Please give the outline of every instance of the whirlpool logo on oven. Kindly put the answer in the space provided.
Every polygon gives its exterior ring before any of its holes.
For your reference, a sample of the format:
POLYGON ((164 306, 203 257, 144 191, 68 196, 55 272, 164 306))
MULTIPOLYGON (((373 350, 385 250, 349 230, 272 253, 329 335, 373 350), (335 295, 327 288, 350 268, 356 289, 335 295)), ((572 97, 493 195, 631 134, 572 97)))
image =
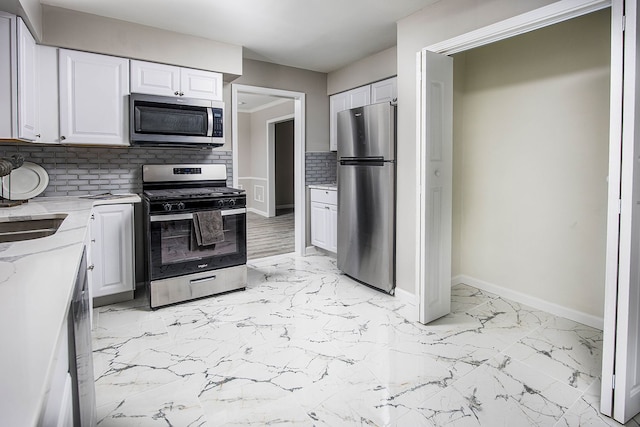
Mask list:
POLYGON ((200 264, 196 267, 200 268, 204 268, 208 266, 208 264, 200 264))

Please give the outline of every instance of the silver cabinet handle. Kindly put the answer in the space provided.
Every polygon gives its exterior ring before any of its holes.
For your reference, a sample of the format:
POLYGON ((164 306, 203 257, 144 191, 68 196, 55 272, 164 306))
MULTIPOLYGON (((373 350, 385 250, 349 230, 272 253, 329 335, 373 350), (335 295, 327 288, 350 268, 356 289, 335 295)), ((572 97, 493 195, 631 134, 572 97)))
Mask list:
POLYGON ((88 265, 87 270, 91 270, 90 271, 94 269, 95 267, 93 264, 89 266, 88 265))
POLYGON ((42 137, 41 136, 41 134, 36 134, 35 136, 38 138, 42 137))
POLYGON ((180 92, 180 96, 184 96, 184 92, 180 92))
POLYGON ((62 141, 66 139, 66 137, 64 136, 60 136, 60 140, 62 141))
POLYGON ((175 91, 174 94, 174 95, 179 96, 180 95, 179 91, 175 91))

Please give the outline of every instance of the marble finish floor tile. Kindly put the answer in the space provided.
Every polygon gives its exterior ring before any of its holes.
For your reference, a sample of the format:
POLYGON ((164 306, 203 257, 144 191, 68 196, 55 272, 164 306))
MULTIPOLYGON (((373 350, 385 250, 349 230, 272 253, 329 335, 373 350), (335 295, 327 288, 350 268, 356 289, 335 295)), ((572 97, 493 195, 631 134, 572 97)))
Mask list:
POLYGON ((333 258, 318 254, 301 258, 289 254, 248 262, 248 289, 151 311, 143 299, 95 309, 93 339, 99 426, 236 426, 261 425, 320 426, 538 425, 542 426, 601 425, 609 419, 598 417, 597 406, 602 332, 533 309, 462 284, 452 287, 452 313, 427 326, 414 321, 415 308, 399 299, 364 286, 339 273, 333 258))

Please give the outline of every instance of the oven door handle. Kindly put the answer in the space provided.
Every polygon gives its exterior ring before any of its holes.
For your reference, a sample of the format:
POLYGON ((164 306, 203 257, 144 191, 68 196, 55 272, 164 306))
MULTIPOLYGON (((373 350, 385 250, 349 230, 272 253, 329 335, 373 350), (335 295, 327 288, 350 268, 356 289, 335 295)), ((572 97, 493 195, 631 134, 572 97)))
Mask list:
MULTIPOLYGON (((150 222, 176 221, 181 220, 193 220, 193 213, 186 213, 184 214, 174 214, 158 215, 154 215, 150 216, 150 222)), ((246 208, 237 208, 239 209, 222 210, 220 215, 225 216, 242 214, 246 214, 246 208)))

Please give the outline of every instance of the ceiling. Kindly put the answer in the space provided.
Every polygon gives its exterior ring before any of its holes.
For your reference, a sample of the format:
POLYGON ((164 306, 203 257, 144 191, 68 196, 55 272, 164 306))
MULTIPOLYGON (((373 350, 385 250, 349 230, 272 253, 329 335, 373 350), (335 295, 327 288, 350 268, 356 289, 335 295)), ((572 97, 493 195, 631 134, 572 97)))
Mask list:
POLYGON ((334 71, 352 62, 396 45, 396 21, 413 13, 439 0, 209 0, 40 0, 44 4, 136 23, 214 40, 244 46, 244 57, 321 72, 334 71))
POLYGON ((252 93, 238 92, 238 102, 237 111, 239 112, 252 113, 258 111, 263 108, 274 106, 292 99, 290 98, 283 98, 266 95, 254 94, 252 93))

